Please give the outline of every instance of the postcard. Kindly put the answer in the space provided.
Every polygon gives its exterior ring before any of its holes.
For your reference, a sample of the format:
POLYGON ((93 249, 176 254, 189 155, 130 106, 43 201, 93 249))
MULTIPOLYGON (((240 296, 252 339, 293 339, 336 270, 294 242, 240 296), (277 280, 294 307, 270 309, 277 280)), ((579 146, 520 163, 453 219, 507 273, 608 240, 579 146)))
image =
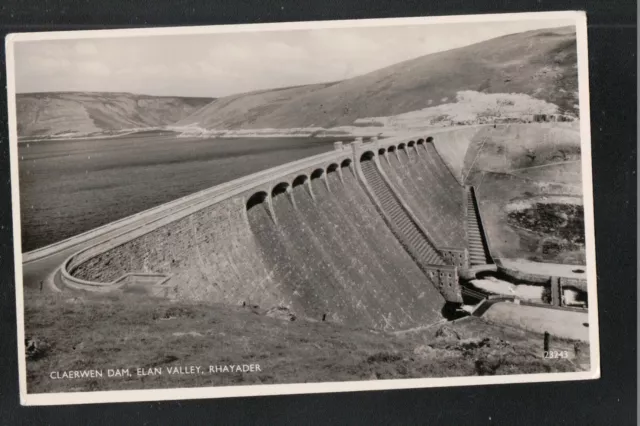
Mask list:
POLYGON ((44 405, 209 398, 596 379, 600 375, 589 110, 586 14, 559 12, 11 34, 6 39, 21 404, 44 405))

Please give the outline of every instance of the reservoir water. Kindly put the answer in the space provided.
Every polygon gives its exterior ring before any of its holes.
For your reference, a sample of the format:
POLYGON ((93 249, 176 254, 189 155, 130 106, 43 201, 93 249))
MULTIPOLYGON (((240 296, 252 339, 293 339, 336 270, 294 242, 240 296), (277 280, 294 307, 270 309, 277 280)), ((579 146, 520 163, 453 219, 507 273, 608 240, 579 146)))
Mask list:
POLYGON ((39 248, 192 193, 253 173, 331 150, 333 142, 341 138, 313 138, 307 137, 214 139, 192 138, 179 138, 173 133, 158 132, 136 134, 110 139, 77 139, 20 143, 18 152, 23 253, 39 248))

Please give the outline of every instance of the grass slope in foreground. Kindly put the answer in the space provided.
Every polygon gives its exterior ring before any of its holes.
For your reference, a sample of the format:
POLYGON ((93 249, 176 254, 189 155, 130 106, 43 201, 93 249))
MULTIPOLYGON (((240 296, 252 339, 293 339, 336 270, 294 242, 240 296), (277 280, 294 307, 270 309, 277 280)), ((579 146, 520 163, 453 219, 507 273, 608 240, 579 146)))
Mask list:
POLYGON ((129 295, 94 296, 50 295, 28 293, 25 300, 26 338, 39 342, 39 349, 27 360, 28 393, 166 388, 387 379, 566 372, 588 369, 588 345, 582 346, 576 359, 574 341, 552 339, 551 349, 569 351, 570 359, 543 359, 543 337, 538 334, 488 323, 476 317, 468 317, 448 324, 393 333, 346 327, 327 322, 298 319, 291 321, 269 316, 260 309, 219 305, 178 303, 129 295), (165 368, 176 366, 202 366, 202 370, 208 370, 208 366, 222 364, 259 364, 262 372, 190 375, 168 375, 165 368), (50 372, 103 369, 104 378, 65 380, 51 380, 50 372), (108 368, 130 368, 131 377, 106 377, 108 368), (134 371, 139 367, 147 369, 157 367, 163 370, 163 375, 137 376, 134 371))

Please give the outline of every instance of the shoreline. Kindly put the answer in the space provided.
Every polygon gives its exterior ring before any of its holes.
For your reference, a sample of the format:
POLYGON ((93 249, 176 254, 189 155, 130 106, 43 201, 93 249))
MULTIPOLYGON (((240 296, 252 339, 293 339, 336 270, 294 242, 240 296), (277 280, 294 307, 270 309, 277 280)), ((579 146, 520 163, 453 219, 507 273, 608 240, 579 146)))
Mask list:
POLYGON ((195 127, 173 127, 169 126, 161 128, 155 127, 139 129, 128 129, 116 134, 105 134, 65 135, 42 137, 18 138, 18 144, 22 143, 71 140, 89 140, 112 139, 134 134, 149 132, 170 132, 175 134, 177 138, 199 138, 224 139, 247 138, 300 138, 343 137, 350 138, 362 137, 366 138, 375 137, 381 138, 398 136, 425 131, 432 131, 436 129, 448 129, 495 125, 524 124, 552 124, 556 126, 570 128, 574 127, 576 122, 539 122, 533 123, 523 120, 511 122, 479 122, 456 124, 426 125, 403 127, 365 126, 343 126, 332 128, 320 128, 316 127, 277 129, 273 128, 228 130, 218 129, 206 129, 195 127))

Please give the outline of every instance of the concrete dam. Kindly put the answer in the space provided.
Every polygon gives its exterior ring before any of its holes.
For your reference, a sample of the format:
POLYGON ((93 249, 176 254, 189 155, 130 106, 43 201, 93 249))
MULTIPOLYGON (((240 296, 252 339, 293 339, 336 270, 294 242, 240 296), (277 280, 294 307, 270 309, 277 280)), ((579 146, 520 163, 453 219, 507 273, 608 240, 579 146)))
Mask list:
POLYGON ((37 279, 36 264, 58 264, 45 275, 49 288, 105 292, 120 291, 238 305, 245 303, 266 308, 287 306, 299 317, 319 320, 323 317, 342 324, 392 330, 431 324, 444 318, 450 309, 463 303, 459 276, 476 268, 494 268, 472 187, 465 187, 438 150, 433 139, 456 130, 444 129, 425 135, 354 141, 348 144, 336 141, 335 150, 263 171, 191 195, 40 250, 24 254, 25 281, 37 279), (65 253, 64 262, 56 262, 53 253, 65 253))

